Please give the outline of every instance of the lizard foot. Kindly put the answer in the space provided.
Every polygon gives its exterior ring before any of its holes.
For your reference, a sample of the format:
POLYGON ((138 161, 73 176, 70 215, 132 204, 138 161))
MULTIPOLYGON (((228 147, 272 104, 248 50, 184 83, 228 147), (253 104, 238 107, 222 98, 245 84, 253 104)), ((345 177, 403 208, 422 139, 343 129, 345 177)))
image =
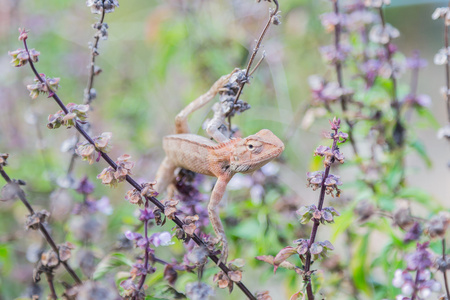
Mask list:
POLYGON ((219 238, 218 242, 216 243, 222 246, 221 255, 221 256, 217 264, 218 265, 220 265, 220 263, 224 263, 226 265, 227 260, 228 256, 228 243, 225 235, 223 233, 219 238))

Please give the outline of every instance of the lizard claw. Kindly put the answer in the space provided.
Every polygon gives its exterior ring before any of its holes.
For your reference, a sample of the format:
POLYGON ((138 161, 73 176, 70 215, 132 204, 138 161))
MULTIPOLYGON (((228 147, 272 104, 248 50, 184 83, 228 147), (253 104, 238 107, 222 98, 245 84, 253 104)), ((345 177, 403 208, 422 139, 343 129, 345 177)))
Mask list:
POLYGON ((221 256, 217 264, 217 265, 221 265, 219 264, 222 263, 226 264, 228 256, 228 243, 225 235, 221 235, 219 239, 218 244, 222 246, 221 255, 221 256))

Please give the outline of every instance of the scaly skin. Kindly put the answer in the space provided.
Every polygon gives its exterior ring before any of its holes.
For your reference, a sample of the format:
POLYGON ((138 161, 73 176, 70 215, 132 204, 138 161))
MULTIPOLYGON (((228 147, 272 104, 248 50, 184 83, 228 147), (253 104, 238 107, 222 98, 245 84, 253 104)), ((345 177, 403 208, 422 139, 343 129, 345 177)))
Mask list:
POLYGON ((197 173, 217 177, 217 181, 212 192, 208 208, 209 217, 216 235, 222 245, 222 253, 220 261, 225 263, 228 256, 228 245, 223 226, 218 213, 218 206, 225 192, 227 185, 235 173, 251 173, 258 169, 280 155, 284 149, 284 143, 269 130, 264 129, 253 135, 243 138, 229 139, 221 134, 217 128, 207 131, 218 143, 204 137, 189 133, 187 118, 190 114, 212 100, 222 86, 226 84, 234 72, 223 77, 216 81, 209 91, 192 102, 178 114, 175 120, 176 134, 163 137, 163 147, 166 153, 166 157, 157 172, 155 189, 159 192, 164 192, 174 179, 174 171, 178 166, 197 173))

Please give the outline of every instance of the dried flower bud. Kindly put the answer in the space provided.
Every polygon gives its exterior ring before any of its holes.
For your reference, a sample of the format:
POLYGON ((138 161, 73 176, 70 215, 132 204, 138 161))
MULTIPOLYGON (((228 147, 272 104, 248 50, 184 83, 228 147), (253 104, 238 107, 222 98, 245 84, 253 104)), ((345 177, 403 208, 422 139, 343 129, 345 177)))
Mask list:
POLYGON ((141 194, 142 196, 147 197, 155 197, 159 194, 158 193, 154 188, 155 184, 156 186, 156 181, 151 181, 153 182, 147 182, 142 184, 143 190, 142 188, 141 194))
POLYGON ((398 226, 404 230, 408 230, 407 229, 414 224, 414 220, 410 213, 410 212, 409 208, 405 207, 404 208, 400 208, 395 211, 393 215, 393 218, 394 224, 398 226))
POLYGON ((28 61, 29 57, 29 55, 25 49, 20 49, 20 48, 14 51, 8 51, 8 56, 9 54, 12 58, 11 62, 12 66, 16 67, 20 67, 25 65, 28 61))
POLYGON ((47 252, 42 253, 41 257, 41 261, 43 265, 51 268, 54 267, 58 266, 59 262, 59 260, 58 256, 56 252, 52 250, 48 250, 47 252))
POLYGON ((48 119, 49 123, 46 125, 50 129, 56 129, 63 125, 69 128, 76 125, 76 121, 83 124, 86 123, 87 113, 89 109, 89 105, 79 105, 72 103, 67 104, 68 114, 61 110, 53 115, 49 115, 48 119))
POLYGON ((46 220, 50 215, 50 213, 49 212, 45 210, 41 210, 40 212, 36 212, 33 214, 28 216, 26 222, 26 228, 29 229, 37 230, 39 228, 39 224, 42 224, 46 222, 46 220))
POLYGON ((255 295, 257 300, 272 300, 272 298, 269 293, 269 291, 263 291, 261 292, 257 292, 255 295))
POLYGON ((189 216, 185 217, 183 226, 183 230, 190 236, 192 236, 194 233, 197 227, 196 228, 195 222, 199 220, 199 216, 197 215, 193 215, 195 216, 189 216))
POLYGON ((58 245, 59 253, 59 257, 61 261, 67 261, 71 256, 71 250, 74 249, 75 249, 75 247, 72 243, 68 242, 66 242, 63 244, 58 245))
POLYGON ((7 153, 0 153, 0 166, 6 166, 7 164, 7 160, 9 156, 9 154, 7 153))
POLYGON ((114 12, 115 8, 119 6, 119 2, 116 0, 87 0, 86 3, 87 7, 91 7, 91 12, 95 14, 101 14, 104 8, 105 12, 105 13, 109 13, 114 12))
POLYGON ((140 192, 136 189, 130 189, 126 194, 125 199, 130 202, 130 203, 139 205, 143 205, 142 197, 140 192))
POLYGON ((229 287, 230 294, 233 288, 233 283, 223 271, 218 272, 220 273, 215 274, 213 278, 213 282, 217 283, 218 287, 222 289, 229 287))
POLYGON ((47 94, 48 92, 49 96, 51 96, 53 92, 58 90, 60 78, 55 78, 47 77, 44 73, 40 73, 39 75, 40 79, 38 78, 34 78, 34 84, 28 85, 27 84, 27 88, 30 92, 30 94, 29 94, 32 99, 36 99, 40 94, 47 94))
POLYGON ((195 282, 186 284, 186 295, 189 299, 196 300, 206 300, 211 299, 214 295, 214 290, 210 286, 203 282, 198 281, 200 282, 195 282))
POLYGON ((76 146, 75 153, 83 158, 81 159, 83 160, 87 160, 90 164, 99 159, 96 159, 97 155, 96 156, 97 153, 94 145, 90 144, 89 142, 85 141, 86 142, 78 143, 76 146))
POLYGON ((112 133, 110 132, 105 132, 98 136, 93 138, 96 147, 101 151, 105 153, 109 152, 111 147, 109 143, 111 138, 112 138, 112 133))
POLYGON ((115 171, 110 165, 109 167, 105 168, 98 176, 97 174, 97 179, 101 179, 102 180, 102 184, 104 184, 111 187, 116 187, 118 183, 118 182, 114 175, 115 171))
POLYGON ((131 156, 127 154, 122 154, 124 155, 120 156, 116 162, 117 166, 116 173, 115 171, 114 175, 118 182, 121 182, 125 180, 127 175, 132 175, 131 170, 134 167, 135 163, 127 160, 131 159, 131 156))
POLYGON ((165 214, 167 218, 172 219, 174 219, 175 215, 175 214, 177 211, 176 205, 180 202, 177 200, 170 200, 165 203, 164 215, 165 214))
POLYGON ((271 23, 274 25, 280 25, 281 23, 281 16, 280 12, 277 12, 276 14, 271 17, 271 23))
POLYGON ((438 213, 438 215, 433 216, 430 221, 425 224, 425 233, 429 235, 429 236, 433 238, 438 236, 442 238, 445 236, 446 231, 450 224, 450 213, 442 211, 438 213))
POLYGON ((24 28, 20 28, 18 29, 19 31, 19 36, 18 40, 21 41, 23 41, 27 39, 28 37, 27 33, 30 32, 24 28))

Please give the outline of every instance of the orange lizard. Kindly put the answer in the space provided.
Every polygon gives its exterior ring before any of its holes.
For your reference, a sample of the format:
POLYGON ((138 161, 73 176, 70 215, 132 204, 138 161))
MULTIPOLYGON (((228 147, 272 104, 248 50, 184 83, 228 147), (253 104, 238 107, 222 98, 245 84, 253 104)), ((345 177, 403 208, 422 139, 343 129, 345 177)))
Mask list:
POLYGON ((218 128, 221 124, 217 124, 217 118, 215 122, 216 126, 207 126, 207 132, 216 142, 208 138, 189 133, 187 118, 191 113, 197 110, 212 100, 219 91, 229 80, 233 73, 223 76, 213 84, 209 91, 192 102, 177 115, 175 119, 176 134, 164 137, 163 146, 166 156, 157 172, 155 189, 160 192, 165 191, 175 178, 175 168, 180 167, 201 174, 217 177, 217 181, 212 192, 208 207, 209 219, 222 247, 221 261, 225 263, 228 256, 228 245, 224 229, 218 213, 218 206, 225 192, 227 184, 235 173, 251 173, 258 169, 280 155, 284 149, 284 143, 269 130, 264 129, 253 135, 243 138, 234 138, 230 139, 220 132, 218 128))

